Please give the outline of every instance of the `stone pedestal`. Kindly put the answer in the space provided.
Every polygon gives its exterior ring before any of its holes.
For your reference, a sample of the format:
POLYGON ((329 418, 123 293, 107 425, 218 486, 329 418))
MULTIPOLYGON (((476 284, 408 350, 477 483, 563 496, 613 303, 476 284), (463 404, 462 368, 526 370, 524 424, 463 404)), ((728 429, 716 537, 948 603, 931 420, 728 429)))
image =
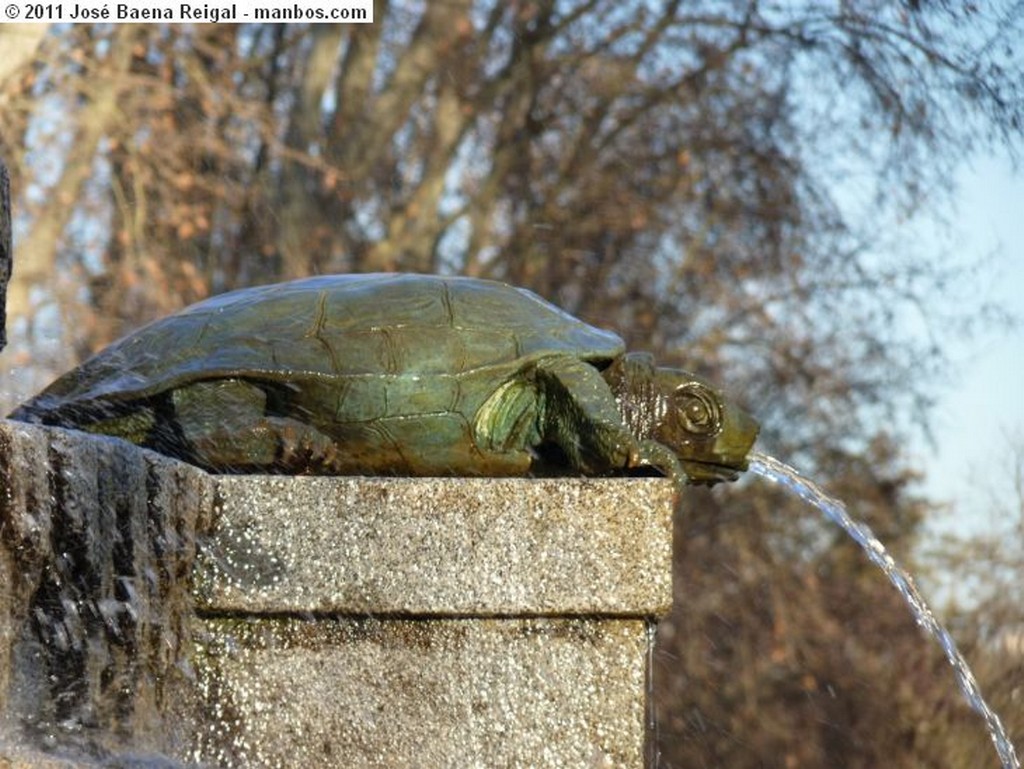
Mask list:
POLYGON ((365 620, 344 617, 318 620, 206 620, 201 624, 206 639, 200 664, 206 702, 214 708, 202 724, 194 759, 218 766, 460 767, 644 767, 645 675, 649 637, 644 622, 634 620, 494 619, 365 620))
POLYGON ((17 739, 62 751, 81 747, 114 756, 161 754, 180 763, 216 766, 462 767, 527 766, 644 767, 648 657, 655 621, 671 604, 671 484, 658 479, 416 479, 212 476, 114 440, 0 421, 0 619, 0 704, 17 739), (48 682, 48 671, 70 658, 77 665, 61 689, 48 682))

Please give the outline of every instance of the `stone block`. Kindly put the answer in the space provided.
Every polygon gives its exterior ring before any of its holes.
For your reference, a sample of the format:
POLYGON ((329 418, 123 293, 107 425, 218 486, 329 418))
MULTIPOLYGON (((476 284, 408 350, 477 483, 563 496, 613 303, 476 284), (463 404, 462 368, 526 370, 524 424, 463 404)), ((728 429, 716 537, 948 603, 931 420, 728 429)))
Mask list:
POLYGON ((0 420, 0 709, 0 719, 56 749, 86 746, 92 754, 129 750, 168 751, 184 743, 192 725, 187 720, 190 685, 189 660, 193 612, 189 586, 198 534, 210 516, 212 481, 203 471, 115 439, 0 420))
POLYGON ((334 618, 317 621, 292 619, 204 620, 200 672, 205 701, 215 709, 203 720, 193 760, 218 766, 387 768, 394 767, 466 768, 473 767, 643 767, 646 672, 650 625, 640 620, 596 621, 577 619, 392 620, 334 618))
POLYGON ((671 540, 672 484, 660 479, 609 479, 557 478, 535 479, 255 477, 218 477, 213 531, 199 554, 197 599, 200 609, 219 612, 314 613, 443 616, 661 616, 672 605, 671 540))

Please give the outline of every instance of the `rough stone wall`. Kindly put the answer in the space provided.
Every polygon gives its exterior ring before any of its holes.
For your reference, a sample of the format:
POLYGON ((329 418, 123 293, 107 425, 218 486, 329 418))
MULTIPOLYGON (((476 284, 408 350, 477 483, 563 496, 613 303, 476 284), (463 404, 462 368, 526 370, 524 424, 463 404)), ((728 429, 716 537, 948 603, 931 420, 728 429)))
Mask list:
POLYGON ((193 686, 187 669, 193 618, 189 582, 197 545, 196 534, 207 525, 212 507, 212 481, 205 473, 117 440, 0 421, 0 565, 4 578, 0 601, 0 709, 28 735, 55 746, 84 741, 91 750, 167 750, 186 735, 168 733, 168 725, 182 722, 166 716, 180 707, 193 686))

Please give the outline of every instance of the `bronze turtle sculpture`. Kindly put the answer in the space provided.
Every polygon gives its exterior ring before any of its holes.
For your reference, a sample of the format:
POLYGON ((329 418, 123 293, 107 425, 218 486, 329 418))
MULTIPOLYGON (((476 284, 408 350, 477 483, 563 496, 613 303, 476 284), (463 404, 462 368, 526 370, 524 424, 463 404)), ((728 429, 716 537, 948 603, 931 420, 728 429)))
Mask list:
POLYGON ((681 482, 710 483, 734 479, 744 468, 758 429, 756 421, 689 372, 657 367, 649 354, 627 353, 619 336, 586 324, 527 290, 481 279, 411 274, 321 276, 236 291, 213 297, 148 325, 109 346, 14 411, 10 418, 117 436, 216 472, 510 476, 572 472, 597 475, 652 468, 681 482))

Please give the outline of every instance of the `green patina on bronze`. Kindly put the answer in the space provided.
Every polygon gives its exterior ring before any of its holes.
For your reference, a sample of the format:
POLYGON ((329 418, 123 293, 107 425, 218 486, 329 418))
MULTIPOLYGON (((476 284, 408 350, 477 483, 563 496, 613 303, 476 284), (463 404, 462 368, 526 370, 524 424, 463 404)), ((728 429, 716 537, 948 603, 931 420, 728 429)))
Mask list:
POLYGON ((118 436, 217 472, 500 476, 578 472, 597 475, 652 467, 680 482, 710 483, 735 478, 744 468, 758 429, 756 422, 705 383, 687 372, 657 367, 648 354, 627 353, 618 335, 589 326, 526 290, 478 279, 399 274, 324 276, 232 292, 201 302, 125 337, 58 380, 11 414, 12 418, 118 436))

